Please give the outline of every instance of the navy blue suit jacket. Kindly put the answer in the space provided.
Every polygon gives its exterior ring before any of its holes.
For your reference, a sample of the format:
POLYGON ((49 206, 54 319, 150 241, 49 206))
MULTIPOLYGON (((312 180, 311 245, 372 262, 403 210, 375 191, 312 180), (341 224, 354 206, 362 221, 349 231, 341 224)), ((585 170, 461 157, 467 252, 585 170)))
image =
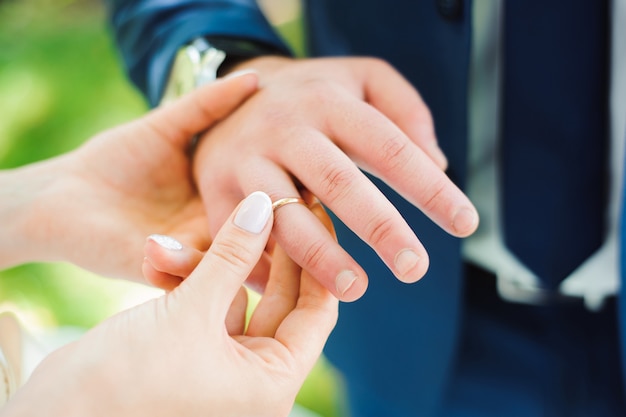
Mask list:
MULTIPOLYGON (((366 295, 358 302, 342 305, 339 323, 324 352, 346 375, 353 393, 367 398, 373 415, 428 415, 439 406, 451 370, 457 345, 463 280, 459 240, 444 233, 415 208, 379 181, 374 179, 391 201, 399 209, 425 245, 431 257, 431 266, 426 278, 414 285, 400 284, 369 247, 336 219, 339 240, 370 275, 370 286, 366 295)), ((449 176, 462 187, 466 156, 468 71, 470 48, 470 0, 464 2, 465 11, 438 9, 436 1, 312 0, 305 3, 309 51, 312 56, 341 55, 363 55, 380 57, 388 61, 414 84, 432 111, 440 145, 450 161, 449 176)), ((265 19, 253 0, 135 0, 131 1, 113 1, 112 20, 118 42, 132 79, 154 105, 158 100, 173 56, 181 45, 200 35, 233 36, 269 43, 288 51, 265 19)))

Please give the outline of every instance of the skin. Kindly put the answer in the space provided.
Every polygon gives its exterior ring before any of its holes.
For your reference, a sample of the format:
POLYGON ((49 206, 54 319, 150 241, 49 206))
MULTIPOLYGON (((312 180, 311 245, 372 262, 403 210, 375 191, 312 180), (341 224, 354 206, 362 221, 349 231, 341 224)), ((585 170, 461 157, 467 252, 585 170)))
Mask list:
MULTIPOLYGON (((231 324, 243 321, 244 310, 231 308, 232 304, 241 292, 244 282, 265 250, 273 220, 269 197, 265 196, 266 214, 261 232, 256 233, 242 227, 235 214, 231 215, 196 269, 176 288, 161 297, 119 314, 98 325, 79 340, 53 353, 37 369, 24 387, 19 390, 0 413, 2 417, 31 416, 182 416, 269 416, 287 416, 306 376, 319 356, 326 340, 337 320, 337 299, 308 274, 300 269, 283 253, 275 253, 271 277, 264 295, 252 316, 250 326, 246 329, 231 324)), ((163 262, 172 254, 162 248, 152 254, 163 262)), ((325 216, 323 210, 316 215, 325 216)))
MULTIPOLYGON (((469 236, 478 227, 478 214, 468 199, 445 175, 446 159, 438 146, 430 113, 420 96, 406 80, 385 62, 368 58, 331 58, 296 60, 280 57, 262 57, 246 61, 233 69, 255 68, 260 74, 261 90, 215 128, 203 135, 195 156, 194 172, 203 200, 211 213, 209 225, 212 234, 216 231, 240 199, 254 190, 263 190, 275 201, 281 198, 297 196, 304 190, 313 193, 362 239, 372 247, 399 280, 413 283, 426 273, 429 262, 426 250, 397 210, 361 171, 366 171, 382 179, 447 232, 459 237, 469 236)), ((273 237, 286 253, 344 302, 358 299, 367 289, 367 274, 305 208, 296 204, 286 206, 278 212, 273 237)))
MULTIPOLYGON (((212 243, 207 235, 205 211, 191 176, 189 138, 209 128, 257 90, 257 74, 244 74, 203 88, 136 121, 102 133, 72 153, 21 168, 0 172, 0 268, 30 261, 63 260, 103 274, 139 279, 142 268, 148 273, 147 280, 169 290, 163 296, 116 315, 92 329, 80 339, 50 354, 0 412, 0 416, 204 416, 287 416, 305 378, 319 356, 325 342, 337 320, 338 300, 269 240, 273 219, 269 196, 248 210, 265 214, 258 229, 251 230, 233 212, 212 243), (265 292, 246 329, 247 296, 243 286, 267 260, 267 250, 272 251, 272 269, 266 272, 265 292), (154 232, 169 233, 190 243, 177 252, 165 248, 144 236, 154 232), (206 254, 200 249, 210 246, 206 254)), ((331 222, 319 204, 311 209, 327 226, 331 222)))
MULTIPOLYGON (((101 133, 74 151, 56 158, 12 170, 0 171, 0 219, 7 219, 2 235, 12 239, 0 239, 0 269, 31 261, 68 261, 100 274, 145 282, 141 273, 145 237, 153 233, 168 234, 199 249, 206 250, 210 244, 206 213, 191 174, 189 144, 193 136, 208 129, 232 111, 257 90, 258 76, 248 73, 201 88, 176 103, 156 110, 137 120, 101 133)), ((163 281, 159 286, 168 289, 180 282, 163 281)))

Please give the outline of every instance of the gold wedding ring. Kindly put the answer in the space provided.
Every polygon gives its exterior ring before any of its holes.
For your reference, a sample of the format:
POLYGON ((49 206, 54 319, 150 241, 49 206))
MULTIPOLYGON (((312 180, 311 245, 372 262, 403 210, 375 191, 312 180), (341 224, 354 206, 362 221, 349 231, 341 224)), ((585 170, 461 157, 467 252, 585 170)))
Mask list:
POLYGON ((288 197, 286 198, 282 198, 272 203, 272 209, 274 212, 279 208, 286 205, 294 203, 300 204, 306 206, 304 207, 308 207, 308 205, 305 201, 305 200, 299 197, 288 197))

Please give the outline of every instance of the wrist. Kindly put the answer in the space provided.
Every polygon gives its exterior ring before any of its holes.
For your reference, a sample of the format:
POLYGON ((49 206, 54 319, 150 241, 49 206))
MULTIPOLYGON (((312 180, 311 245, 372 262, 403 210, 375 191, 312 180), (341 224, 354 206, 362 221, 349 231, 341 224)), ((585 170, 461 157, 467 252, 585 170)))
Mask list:
POLYGON ((58 234, 59 227, 50 197, 56 195, 60 198, 64 198, 61 188, 63 181, 58 180, 62 177, 61 170, 64 164, 58 164, 55 159, 0 172, 0 217, 2 224, 3 232, 0 236, 0 268, 4 268, 35 261, 57 260, 60 256, 56 253, 58 246, 51 243, 58 234))
POLYGON ((35 195, 30 167, 22 167, 0 172, 0 220, 3 232, 0 236, 0 269, 5 268, 27 262, 31 260, 30 252, 33 246, 28 244, 30 239, 26 232, 30 221, 31 213, 30 209, 35 195))
POLYGON ((51 353, 38 365, 31 376, 9 401, 0 412, 0 417, 27 417, 44 415, 54 417, 58 416, 69 417, 120 415, 116 413, 109 413, 110 409, 108 395, 109 391, 103 383, 102 370, 105 366, 103 363, 97 364, 81 360, 80 352, 74 352, 75 342, 51 353))

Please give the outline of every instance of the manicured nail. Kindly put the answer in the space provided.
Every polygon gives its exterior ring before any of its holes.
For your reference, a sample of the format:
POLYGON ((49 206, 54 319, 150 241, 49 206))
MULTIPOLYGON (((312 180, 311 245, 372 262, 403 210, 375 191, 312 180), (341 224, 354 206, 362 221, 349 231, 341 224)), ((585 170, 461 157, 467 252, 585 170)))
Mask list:
POLYGON ((347 270, 343 270, 345 271, 340 272, 336 278, 336 290, 341 298, 351 287, 354 283, 358 277, 353 271, 347 270))
POLYGON ((468 207, 463 207, 457 211, 453 218, 452 227, 457 234, 463 236, 469 235, 477 228, 479 219, 476 211, 468 207))
POLYGON ((148 237, 148 239, 152 240, 165 249, 179 251, 183 249, 183 245, 175 239, 169 236, 157 234, 153 234, 148 237))
POLYGON ((259 72, 254 69, 244 69, 236 71, 235 71, 224 76, 223 79, 229 79, 249 74, 259 74, 257 73, 259 72))
POLYGON ((272 213, 272 202, 268 195, 261 191, 257 191, 249 195, 242 203, 234 219, 234 224, 251 233, 259 234, 263 230, 269 219, 272 213))
POLYGON ((412 249, 404 249, 397 253, 394 262, 395 268, 399 279, 404 282, 413 282, 421 278, 420 270, 416 268, 421 261, 421 257, 412 249))

